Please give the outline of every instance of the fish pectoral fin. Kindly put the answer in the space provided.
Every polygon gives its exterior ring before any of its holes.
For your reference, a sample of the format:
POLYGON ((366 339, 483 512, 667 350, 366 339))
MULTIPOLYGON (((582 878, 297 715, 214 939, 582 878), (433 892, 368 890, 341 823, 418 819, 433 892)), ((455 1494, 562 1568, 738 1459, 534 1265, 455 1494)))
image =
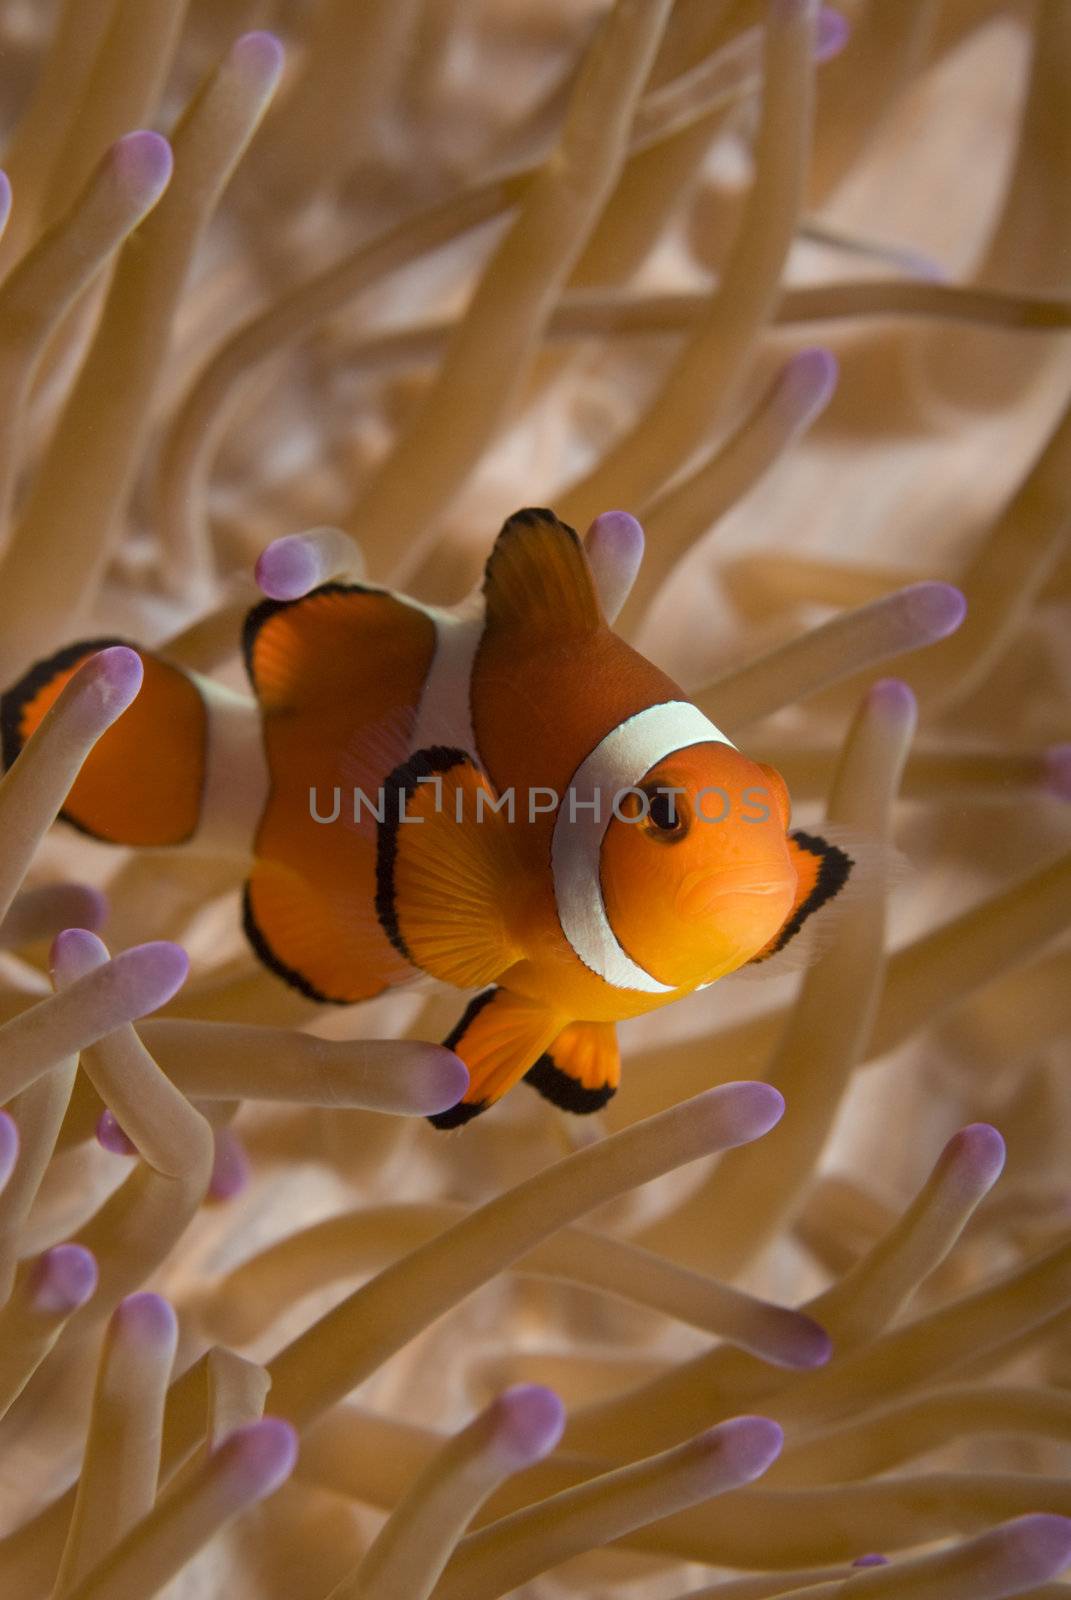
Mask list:
POLYGON ((590 634, 603 626, 604 620, 592 574, 581 542, 576 532, 547 509, 529 508, 517 512, 505 522, 486 565, 483 585, 489 625, 509 628, 521 635, 533 635, 546 642, 590 634))
POLYGON ((856 862, 847 851, 819 836, 797 830, 788 835, 789 852, 798 875, 797 890, 793 905, 785 922, 771 941, 751 959, 751 964, 765 962, 786 948, 801 932, 812 915, 826 905, 844 889, 855 869, 856 862))
POLYGON ((525 1075, 525 1081, 556 1107, 575 1114, 589 1114, 600 1110, 616 1093, 620 1076, 620 1059, 615 1026, 611 1023, 575 1022, 565 1028, 525 1075))
POLYGON ((463 1060, 471 1077, 464 1098, 455 1106, 428 1119, 436 1128, 449 1129, 463 1125, 502 1097, 536 1062, 561 1030, 562 1019, 535 1002, 521 998, 498 986, 476 996, 469 1004, 456 1027, 442 1042, 463 1060))
POLYGON ((416 752, 389 775, 384 784, 384 821, 379 825, 376 904, 381 923, 397 950, 416 966, 442 980, 469 989, 492 982, 517 960, 521 952, 509 932, 504 910, 516 888, 518 872, 510 839, 508 813, 494 809, 498 800, 489 782, 464 751, 445 747, 430 747, 416 752))

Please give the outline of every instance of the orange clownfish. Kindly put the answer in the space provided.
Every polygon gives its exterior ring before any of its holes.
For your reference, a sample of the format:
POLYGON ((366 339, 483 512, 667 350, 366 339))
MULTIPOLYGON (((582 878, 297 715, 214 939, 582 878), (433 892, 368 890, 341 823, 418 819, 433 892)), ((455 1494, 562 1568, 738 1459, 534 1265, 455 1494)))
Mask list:
MULTIPOLYGON (((70 793, 62 815, 88 833, 116 843, 242 854, 249 862, 243 920, 255 952, 274 973, 316 1001, 358 1003, 424 973, 477 994, 445 1042, 463 1058, 471 1078, 463 1101, 430 1121, 454 1128, 489 1107, 522 1078, 562 1109, 588 1113, 605 1105, 619 1083, 615 1022, 664 1005, 779 950, 847 880, 853 862, 836 844, 789 829, 789 797, 777 771, 748 759, 671 681, 609 628, 581 540, 550 511, 529 508, 509 518, 496 541, 479 592, 449 611, 367 584, 325 583, 296 601, 263 600, 248 615, 243 638, 254 701, 143 650, 145 680, 137 699, 98 742, 70 793)), ((69 647, 29 672, 0 702, 5 764, 10 765, 73 671, 111 638, 69 647)))

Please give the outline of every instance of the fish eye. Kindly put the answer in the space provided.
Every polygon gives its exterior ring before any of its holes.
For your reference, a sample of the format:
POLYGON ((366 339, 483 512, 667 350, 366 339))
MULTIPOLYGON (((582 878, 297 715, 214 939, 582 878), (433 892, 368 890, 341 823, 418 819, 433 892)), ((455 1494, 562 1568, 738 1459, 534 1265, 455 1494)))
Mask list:
POLYGON ((653 785, 642 790, 648 801, 648 811, 644 821, 645 832, 662 842, 674 842, 682 838, 688 833, 690 824, 683 795, 670 788, 653 785))

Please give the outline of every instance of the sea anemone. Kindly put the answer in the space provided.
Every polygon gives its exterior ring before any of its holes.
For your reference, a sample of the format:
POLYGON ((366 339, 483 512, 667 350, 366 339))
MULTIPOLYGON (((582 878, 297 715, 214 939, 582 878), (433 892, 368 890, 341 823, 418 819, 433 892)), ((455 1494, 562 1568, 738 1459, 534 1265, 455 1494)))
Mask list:
POLYGON ((1057 1600, 1071 1552, 1067 1122, 1071 765, 1066 698, 1071 429, 1066 365, 1071 8, 1061 0, 464 0, 7 0, 0 9, 7 175, 0 185, 0 683, 77 637, 130 637, 238 685, 241 618, 260 592, 284 598, 361 571, 439 602, 466 592, 504 515, 546 502, 582 529, 606 611, 720 723, 784 773, 804 823, 821 807, 875 864, 806 970, 723 984, 623 1029, 624 1083, 603 1113, 579 1123, 522 1090, 456 1135, 425 1125, 464 1091, 464 1069, 442 1045, 458 997, 416 987, 354 1009, 319 1007, 260 968, 241 937, 240 866, 224 857, 113 850, 53 823, 88 751, 139 693, 141 658, 123 645, 100 651, 70 682, 0 788, 0 1590, 16 1599, 544 1600, 756 1600, 774 1596, 1057 1600))

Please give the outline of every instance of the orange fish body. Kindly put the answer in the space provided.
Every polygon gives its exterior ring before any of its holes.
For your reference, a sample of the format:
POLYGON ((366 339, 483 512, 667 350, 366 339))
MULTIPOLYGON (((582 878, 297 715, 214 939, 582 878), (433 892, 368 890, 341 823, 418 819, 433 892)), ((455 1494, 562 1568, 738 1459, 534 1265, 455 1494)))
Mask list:
MULTIPOLYGON (((605 1105, 620 1077, 614 1023, 668 1003, 780 948, 845 881, 852 863, 835 845, 789 830, 788 796, 778 773, 745 757, 664 674, 629 647, 606 623, 582 544, 551 512, 531 509, 509 518, 495 545, 479 592, 450 612, 364 585, 325 584, 297 601, 262 601, 247 618, 243 644, 255 703, 143 651, 147 678, 140 697, 96 746, 68 798, 64 815, 87 831, 116 842, 242 852, 252 860, 245 891, 245 929, 258 955, 278 975, 314 999, 359 1002, 423 973, 478 993, 446 1041, 466 1061, 471 1081, 461 1104, 431 1121, 455 1127, 489 1106, 522 1077, 560 1107, 582 1113, 605 1105)), ((31 671, 0 703, 5 760, 10 765, 73 670, 106 640, 69 648, 31 671)))

